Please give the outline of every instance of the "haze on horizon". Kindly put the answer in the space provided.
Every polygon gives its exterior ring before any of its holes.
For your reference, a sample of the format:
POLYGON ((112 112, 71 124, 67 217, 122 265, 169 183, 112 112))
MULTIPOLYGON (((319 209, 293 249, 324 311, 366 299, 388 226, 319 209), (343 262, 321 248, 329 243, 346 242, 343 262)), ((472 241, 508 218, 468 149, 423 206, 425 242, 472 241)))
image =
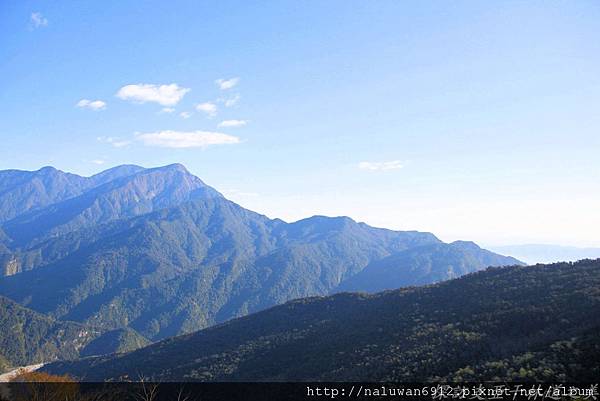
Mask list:
POLYGON ((146 3, 142 9, 134 2, 73 4, 64 2, 41 3, 27 1, 0 3, 0 76, 5 77, 0 95, 0 169, 16 168, 34 170, 46 165, 87 176, 118 164, 137 164, 146 167, 179 163, 229 198, 254 211, 291 221, 312 215, 346 215, 375 226, 432 232, 445 241, 465 239, 487 244, 546 243, 598 247, 600 188, 600 75, 600 4, 596 2, 420 2, 416 3, 343 1, 263 4, 236 2, 203 3, 183 1, 146 3))

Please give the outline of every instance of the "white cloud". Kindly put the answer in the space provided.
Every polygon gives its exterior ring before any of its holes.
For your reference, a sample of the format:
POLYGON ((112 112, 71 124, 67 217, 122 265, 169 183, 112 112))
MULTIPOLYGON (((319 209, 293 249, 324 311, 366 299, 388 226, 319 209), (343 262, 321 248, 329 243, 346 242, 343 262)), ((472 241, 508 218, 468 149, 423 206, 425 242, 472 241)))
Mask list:
POLYGON ((223 102, 225 106, 226 107, 230 107, 234 106, 238 103, 241 98, 242 97, 238 94, 237 94, 232 97, 228 99, 224 99, 223 102))
POLYGON ((229 128, 241 127, 247 125, 247 120, 224 120, 218 124, 218 127, 229 128))
POLYGON ((214 103, 210 102, 206 102, 196 105, 196 109, 199 111, 206 113, 209 117, 213 117, 216 115, 217 111, 217 107, 214 103))
POLYGON ((190 90, 189 88, 183 88, 174 83, 167 85, 143 84, 133 84, 124 86, 117 92, 116 96, 124 100, 130 100, 138 103, 155 102, 163 106, 172 106, 178 103, 190 90))
POLYGON ((44 27, 48 25, 48 21, 42 14, 38 12, 33 12, 30 17, 30 21, 33 27, 35 28, 44 27))
POLYGON ((100 159, 94 159, 96 160, 91 160, 92 163, 97 165, 101 165, 105 163, 107 161, 100 159))
POLYGON ((239 82, 240 79, 237 77, 233 77, 235 78, 225 79, 217 79, 215 82, 220 89, 222 90, 226 90, 231 89, 236 86, 239 82))
POLYGON ((162 108, 159 113, 171 113, 175 112, 175 108, 165 107, 166 108, 162 108))
POLYGON ((150 133, 136 133, 136 140, 141 141, 144 145, 149 146, 168 148, 204 148, 213 145, 235 144, 240 143, 240 139, 237 137, 217 132, 199 131, 186 132, 168 130, 150 133))
POLYGON ((76 105, 76 107, 82 108, 86 108, 97 111, 98 110, 102 110, 106 108, 106 104, 104 101, 98 100, 93 101, 86 99, 81 99, 76 105))
POLYGON ((395 161, 377 162, 361 162, 357 165, 360 169, 370 171, 384 171, 398 169, 402 168, 404 166, 400 160, 393 160, 395 161))
POLYGON ((184 119, 187 119, 191 117, 192 114, 193 113, 185 111, 187 112, 183 112, 179 113, 180 117, 184 119))
POLYGON ((100 142, 109 144, 113 146, 113 147, 120 148, 125 147, 131 144, 133 142, 129 140, 123 140, 119 138, 111 137, 99 137, 96 139, 100 142))

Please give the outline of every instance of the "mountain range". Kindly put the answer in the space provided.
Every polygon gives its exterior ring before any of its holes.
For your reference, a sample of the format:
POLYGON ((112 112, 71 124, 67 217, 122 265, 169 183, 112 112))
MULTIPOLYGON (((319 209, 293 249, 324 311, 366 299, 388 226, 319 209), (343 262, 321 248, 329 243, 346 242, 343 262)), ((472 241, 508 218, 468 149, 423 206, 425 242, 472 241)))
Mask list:
MULTIPOLYGON (((125 348, 195 331, 302 297, 321 296, 347 290, 370 291, 433 283, 494 266, 521 264, 517 259, 490 253, 469 242, 444 243, 430 233, 375 228, 346 217, 315 216, 291 223, 258 214, 231 202, 178 164, 149 169, 130 165, 116 167, 91 177, 82 177, 48 167, 33 171, 0 170, 0 294, 38 314, 57 322, 72 322, 111 335, 95 345, 108 344, 105 349, 119 349, 121 340, 125 348)), ((40 358, 31 356, 12 360, 13 365, 38 362, 40 358)))
POLYGON ((50 364, 43 369, 49 373, 73 375, 81 380, 98 381, 119 381, 136 380, 140 377, 155 381, 335 381, 414 382, 524 382, 596 382, 600 371, 600 259, 561 264, 492 268, 433 285, 382 292, 373 295, 350 293, 300 299, 194 333, 165 340, 132 352, 50 364))

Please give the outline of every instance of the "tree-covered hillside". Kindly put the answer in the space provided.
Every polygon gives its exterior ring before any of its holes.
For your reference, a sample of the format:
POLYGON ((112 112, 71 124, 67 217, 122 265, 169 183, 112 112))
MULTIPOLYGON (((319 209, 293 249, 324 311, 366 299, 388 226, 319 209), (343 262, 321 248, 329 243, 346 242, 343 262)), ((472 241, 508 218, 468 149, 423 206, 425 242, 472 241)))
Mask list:
MULTIPOLYGON (((436 252, 442 254, 457 247, 442 242, 429 233, 380 229, 342 217, 315 216, 292 223, 254 213, 226 199, 178 164, 159 168, 147 169, 131 166, 121 166, 88 178, 71 175, 52 170, 47 182, 36 178, 41 172, 21 172, 43 187, 37 192, 54 194, 39 205, 31 205, 0 226, 0 266, 4 274, 0 279, 0 293, 32 309, 60 320, 71 320, 108 330, 132 328, 153 341, 197 330, 282 303, 295 298, 328 294, 368 266, 387 257, 414 249, 413 255, 430 252, 429 246, 435 246, 436 252), (55 188, 71 188, 62 182, 68 178, 75 183, 73 191, 61 192, 55 188)), ((392 282, 397 287, 413 284, 417 276, 420 283, 430 283, 494 265, 513 265, 517 260, 487 253, 476 246, 473 251, 456 256, 453 262, 457 267, 451 274, 439 275, 436 270, 447 268, 424 257, 416 258, 409 273, 392 282)), ((5 185, 8 192, 22 194, 30 181, 5 185)), ((353 289, 368 289, 369 280, 356 279, 353 289)), ((395 271, 407 270, 404 264, 395 271)))
MULTIPOLYGON (((88 355, 97 355, 101 353, 93 353, 96 344, 100 343, 111 334, 103 334, 99 329, 68 321, 57 321, 21 306, 4 297, 0 296, 0 373, 12 367, 52 361, 57 359, 66 360, 88 355)), ((147 340, 132 342, 122 336, 106 343, 102 349, 103 353, 108 353, 129 351, 148 344, 147 340)), ((140 338, 139 334, 131 333, 130 337, 136 336, 140 338)))
POLYGON ((123 329, 117 329, 106 332, 97 337, 87 344, 80 352, 80 357, 96 356, 117 353, 121 353, 137 349, 150 344, 148 340, 133 330, 128 328, 123 329))
POLYGON ((218 381, 290 380, 399 381, 505 380, 514 381, 595 381, 600 373, 600 260, 586 260, 575 263, 493 268, 434 285, 384 292, 373 295, 345 293, 332 296, 301 299, 195 333, 166 340, 126 354, 48 365, 48 372, 73 374, 86 380, 131 379, 140 373, 150 378, 163 381, 193 380, 218 381))
POLYGON ((191 202, 138 217, 72 233, 44 243, 39 253, 57 261, 0 280, 0 293, 43 313, 47 313, 56 318, 84 322, 109 329, 130 326, 152 340, 196 330, 295 298, 327 293, 343 279, 359 271, 371 261, 408 247, 439 241, 432 234, 381 230, 358 224, 347 218, 313 218, 290 224, 268 219, 221 198, 215 198, 191 202))
POLYGON ((508 258, 483 249, 472 242, 458 241, 448 244, 440 243, 428 244, 401 251, 371 263, 360 272, 348 278, 339 285, 336 291, 358 291, 375 292, 407 286, 428 284, 459 277, 468 273, 491 266, 500 266, 510 264, 516 265, 521 263, 513 258, 508 258))

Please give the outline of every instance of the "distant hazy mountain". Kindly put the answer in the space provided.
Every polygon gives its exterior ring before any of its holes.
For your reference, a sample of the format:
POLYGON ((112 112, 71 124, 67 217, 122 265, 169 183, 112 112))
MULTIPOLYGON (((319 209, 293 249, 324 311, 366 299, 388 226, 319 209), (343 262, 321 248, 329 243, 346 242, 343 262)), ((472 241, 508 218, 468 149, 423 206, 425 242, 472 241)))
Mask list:
POLYGON ((472 242, 458 241, 449 244, 441 243, 429 244, 408 249, 391 255, 371 263, 360 272, 343 281, 338 287, 337 291, 360 291, 375 292, 407 286, 428 284, 458 277, 491 266, 516 265, 522 264, 519 260, 504 257, 483 249, 472 242))
MULTIPOLYGON (((57 319, 76 321, 109 330, 131 327, 152 341, 189 332, 272 306, 294 298, 328 294, 364 269, 385 258, 414 248, 410 274, 396 274, 393 286, 430 283, 480 269, 489 265, 510 265, 517 261, 481 250, 474 244, 459 252, 460 245, 442 243, 433 234, 410 231, 403 232, 374 228, 346 217, 316 216, 293 223, 274 220, 245 209, 230 201, 178 164, 154 169, 144 169, 134 166, 121 166, 89 178, 54 171, 38 192, 56 194, 39 205, 33 203, 0 226, 0 267, 6 277, 0 278, 0 293, 28 307, 57 319), (68 179, 77 188, 58 197, 56 189, 68 179), (440 263, 446 253, 454 255, 451 264, 440 263), (417 257, 422 251, 430 256, 417 257)), ((366 274, 364 281, 359 278, 351 281, 353 290, 372 289, 372 281, 366 274)), ((2 184, 9 192, 24 185, 20 181, 12 185, 2 184)), ((408 269, 406 264, 398 267, 397 273, 408 269)))
POLYGON ((600 258, 600 248, 585 248, 566 246, 543 244, 527 244, 523 245, 493 246, 489 249, 504 255, 509 255, 530 264, 541 263, 550 263, 564 261, 575 261, 583 259, 589 259, 600 258))
POLYGON ((444 381, 477 381, 594 382, 600 373, 600 260, 577 263, 520 267, 493 268, 435 285, 385 292, 374 295, 344 293, 328 297, 301 299, 191 334, 166 340, 129 353, 49 365, 44 369, 53 373, 69 373, 85 380, 130 379, 142 376, 159 381, 387 381, 395 382, 444 381))
MULTIPOLYGON (((148 341, 144 339, 133 342, 121 337, 108 342, 103 340, 111 335, 104 335, 99 329, 72 322, 55 320, 24 307, 0 295, 0 373, 10 368, 44 362, 49 362, 57 359, 66 360, 88 355, 96 355, 100 353, 94 353, 94 344, 105 343, 102 348, 103 354, 118 352, 129 351, 148 344, 148 341)), ((131 333, 130 336, 141 338, 138 333, 131 333)))
POLYGON ((201 180, 189 173, 183 166, 176 164, 157 169, 139 170, 130 166, 112 169, 91 178, 98 185, 80 195, 56 203, 36 211, 22 214, 16 218, 3 224, 4 232, 18 245, 23 245, 32 240, 52 237, 114 220, 148 213, 154 210, 176 205, 193 199, 217 197, 221 196, 218 192, 204 184, 201 180))
POLYGON ((120 177, 129 175, 143 169, 137 166, 119 166, 91 177, 83 177, 73 174, 63 172, 52 167, 45 167, 36 171, 6 170, 0 172, 0 223, 7 221, 25 212, 38 209, 79 195, 88 189, 120 177))

